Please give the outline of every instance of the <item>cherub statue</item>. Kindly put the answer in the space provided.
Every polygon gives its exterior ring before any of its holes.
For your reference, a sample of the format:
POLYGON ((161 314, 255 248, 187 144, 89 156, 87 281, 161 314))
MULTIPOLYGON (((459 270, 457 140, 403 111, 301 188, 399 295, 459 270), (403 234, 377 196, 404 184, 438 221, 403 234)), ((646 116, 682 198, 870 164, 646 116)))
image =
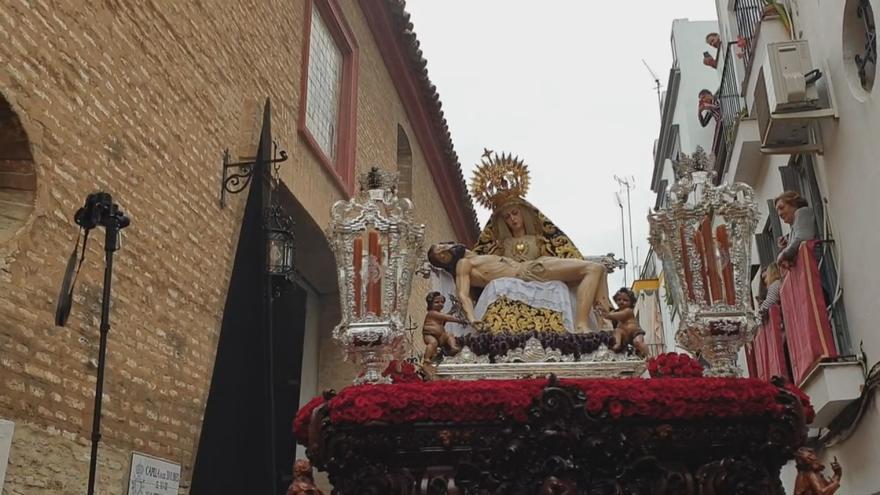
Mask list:
POLYGON ((831 467, 834 474, 829 481, 822 473, 824 466, 819 460, 814 450, 807 447, 801 447, 795 454, 796 467, 798 472, 795 484, 794 491, 794 495, 833 495, 840 487, 840 482, 842 475, 842 470, 836 458, 832 461, 831 467))
POLYGON ((614 345, 612 351, 621 352, 627 345, 632 344, 639 356, 646 356, 647 350, 644 341, 645 332, 640 327, 635 317, 634 309, 636 302, 635 294, 629 289, 625 287, 616 292, 613 299, 618 308, 614 311, 608 311, 600 305, 595 306, 600 317, 617 322, 614 331, 614 345))
POLYGON ((426 297, 427 311, 422 330, 423 337, 426 347, 423 359, 423 364, 427 365, 431 363, 435 356, 439 347, 443 347, 449 350, 450 354, 457 354, 460 349, 453 335, 446 332, 445 327, 445 323, 449 322, 463 324, 468 324, 467 321, 442 312, 446 299, 440 292, 432 291, 426 297))
POLYGON ((316 487, 311 466, 309 461, 305 459, 298 459, 294 461, 293 472, 293 480, 287 491, 287 495, 323 495, 323 492, 316 487))

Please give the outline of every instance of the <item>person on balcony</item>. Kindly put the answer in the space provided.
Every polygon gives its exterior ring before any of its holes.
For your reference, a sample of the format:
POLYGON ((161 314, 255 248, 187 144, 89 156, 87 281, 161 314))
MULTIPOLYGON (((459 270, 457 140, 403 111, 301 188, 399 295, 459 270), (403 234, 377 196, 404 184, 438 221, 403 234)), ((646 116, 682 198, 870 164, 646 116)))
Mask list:
POLYGON ((720 35, 716 32, 711 32, 706 35, 705 40, 707 44, 711 46, 717 50, 721 47, 721 40, 720 35))
POLYGON ((762 279, 767 289, 766 297, 761 303, 758 309, 761 315, 765 316, 773 305, 780 304, 781 299, 780 295, 781 277, 778 265, 774 262, 768 264, 762 275, 762 279))
POLYGON ((703 64, 708 67, 715 69, 717 68, 717 61, 708 51, 704 51, 703 56, 703 64))
POLYGON ((789 234, 778 239, 778 245, 781 250, 777 258, 777 264, 783 268, 788 268, 794 264, 801 243, 806 241, 815 239, 817 235, 815 216, 813 211, 808 205, 807 201, 795 191, 785 191, 776 198, 774 202, 776 211, 781 220, 792 227, 789 234))
POLYGON ((713 139, 712 153, 717 154, 721 136, 722 126, 722 116, 720 104, 714 94, 709 89, 703 89, 699 92, 698 107, 698 118, 702 127, 707 127, 713 119, 715 122, 715 131, 713 139))

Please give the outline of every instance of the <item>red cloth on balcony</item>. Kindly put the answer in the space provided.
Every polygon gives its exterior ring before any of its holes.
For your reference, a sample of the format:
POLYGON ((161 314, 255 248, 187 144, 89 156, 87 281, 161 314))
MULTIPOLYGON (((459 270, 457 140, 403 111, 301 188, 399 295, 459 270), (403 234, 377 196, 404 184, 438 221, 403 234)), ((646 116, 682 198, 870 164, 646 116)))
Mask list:
POLYGON ((758 374, 757 367, 757 362, 754 342, 750 342, 745 345, 745 351, 748 370, 748 376, 751 378, 757 378, 758 374))
POLYGON ((780 376, 791 379, 785 360, 783 335, 782 334, 782 315, 780 305, 774 305, 769 310, 767 319, 759 328, 755 338, 755 354, 757 377, 764 380, 768 380, 774 376, 780 376))
POLYGON ((801 243, 795 263, 787 272, 781 287, 782 312, 786 326, 786 338, 795 382, 800 384, 809 373, 822 359, 838 356, 826 308, 826 302, 822 291, 815 248, 818 242, 814 240, 801 243))

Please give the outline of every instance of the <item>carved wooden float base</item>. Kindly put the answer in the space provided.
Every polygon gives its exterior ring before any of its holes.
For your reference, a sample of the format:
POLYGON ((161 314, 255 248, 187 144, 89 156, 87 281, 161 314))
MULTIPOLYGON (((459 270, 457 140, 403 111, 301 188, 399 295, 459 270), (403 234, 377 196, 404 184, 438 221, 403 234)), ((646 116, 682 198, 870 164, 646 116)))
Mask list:
MULTIPOLYGON (((404 411, 407 400, 425 404, 441 387, 460 400, 450 382, 442 386, 425 385, 425 396, 412 396, 418 385, 403 384, 398 394, 391 387, 362 389, 338 402, 330 401, 347 394, 326 394, 324 403, 306 410, 298 434, 313 465, 328 473, 337 495, 481 495, 485 494, 612 495, 626 494, 711 495, 784 495, 779 470, 805 441, 804 407, 800 399, 785 388, 755 381, 729 382, 741 391, 733 395, 720 390, 717 402, 698 392, 710 389, 715 382, 658 380, 641 392, 652 394, 629 403, 631 407, 646 406, 671 396, 670 408, 652 409, 659 417, 630 417, 610 410, 592 414, 590 402, 619 380, 597 380, 602 387, 591 387, 589 383, 561 382, 552 377, 538 392, 522 418, 500 415, 494 421, 485 417, 474 421, 424 420, 402 421, 399 417, 351 423, 359 415, 382 403, 387 411, 404 411), (702 407, 704 416, 686 414, 689 407, 702 407), (766 398, 759 403, 754 398, 759 392, 766 398)), ((478 387, 486 400, 502 392, 500 386, 478 387)), ((527 387, 535 381, 523 380, 522 385, 509 383, 505 393, 527 387)), ((445 402, 436 418, 458 414, 445 402)), ((405 414, 432 410, 417 409, 405 414)))

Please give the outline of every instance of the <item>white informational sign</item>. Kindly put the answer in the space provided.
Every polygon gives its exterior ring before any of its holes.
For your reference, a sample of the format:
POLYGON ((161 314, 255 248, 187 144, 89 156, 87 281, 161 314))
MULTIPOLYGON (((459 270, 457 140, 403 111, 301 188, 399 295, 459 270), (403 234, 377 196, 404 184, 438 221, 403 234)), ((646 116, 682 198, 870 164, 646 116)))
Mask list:
POLYGON ((181 468, 179 464, 174 463, 135 452, 133 452, 131 466, 128 495, 178 495, 181 468))
POLYGON ((8 461, 14 432, 14 423, 8 420, 0 419, 0 492, 4 492, 3 488, 8 461))

